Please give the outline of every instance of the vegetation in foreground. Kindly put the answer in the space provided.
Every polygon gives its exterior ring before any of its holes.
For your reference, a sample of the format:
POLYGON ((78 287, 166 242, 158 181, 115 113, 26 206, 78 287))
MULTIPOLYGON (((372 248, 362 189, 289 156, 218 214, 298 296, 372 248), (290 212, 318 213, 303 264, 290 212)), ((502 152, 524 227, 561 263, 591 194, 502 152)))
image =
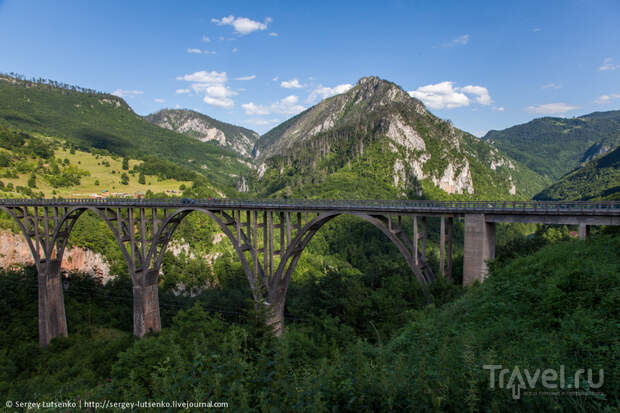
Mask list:
MULTIPOLYGON (((168 290, 161 293, 164 330, 138 341, 131 337, 131 288, 124 278, 103 287, 81 276, 71 276, 66 298, 70 337, 54 341, 47 350, 37 348, 36 286, 33 272, 0 276, 2 295, 0 299, 0 392, 5 399, 22 400, 96 399, 139 400, 202 400, 225 401, 236 411, 456 411, 614 411, 620 407, 620 234, 609 232, 584 241, 553 241, 549 236, 516 239, 504 248, 512 253, 497 260, 487 281, 464 291, 462 296, 451 287, 435 285, 436 302, 429 307, 393 298, 416 290, 401 277, 381 276, 371 282, 343 267, 327 267, 321 276, 297 280, 291 288, 288 307, 289 327, 283 340, 274 339, 261 327, 260 314, 239 310, 247 307, 248 290, 239 268, 231 260, 221 260, 219 285, 194 299, 177 297, 168 290), (604 371, 604 384, 588 396, 523 396, 515 401, 509 389, 489 389, 489 372, 481 367, 486 364, 535 369, 565 367, 567 373, 581 368, 604 371)), ((533 391, 544 391, 539 382, 533 391)))

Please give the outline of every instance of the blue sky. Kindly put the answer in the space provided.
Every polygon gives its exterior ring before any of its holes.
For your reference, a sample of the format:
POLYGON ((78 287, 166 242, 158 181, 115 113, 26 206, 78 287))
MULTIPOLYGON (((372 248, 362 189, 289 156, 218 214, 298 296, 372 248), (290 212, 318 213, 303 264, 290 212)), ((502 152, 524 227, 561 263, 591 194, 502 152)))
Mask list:
POLYGON ((425 102, 433 113, 476 135, 546 115, 574 116, 594 111, 620 109, 620 1, 452 1, 353 1, 349 2, 279 1, 60 1, 0 0, 0 71, 47 78, 114 93, 124 97, 137 113, 144 115, 166 107, 191 108, 223 121, 248 127, 262 133, 324 97, 347 89, 364 76, 375 75, 394 82, 425 102))

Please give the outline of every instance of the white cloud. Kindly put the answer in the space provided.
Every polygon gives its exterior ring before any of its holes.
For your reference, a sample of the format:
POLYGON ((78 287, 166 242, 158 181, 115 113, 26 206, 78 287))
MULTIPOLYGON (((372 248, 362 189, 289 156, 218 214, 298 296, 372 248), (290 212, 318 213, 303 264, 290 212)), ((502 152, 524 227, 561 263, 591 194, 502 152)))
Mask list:
POLYGON ((188 48, 187 51, 187 53, 194 54, 207 54, 205 55, 213 54, 213 55, 217 53, 215 51, 203 50, 195 48, 188 48))
POLYGON ((542 89, 558 89, 562 87, 554 83, 549 83, 542 86, 542 89))
POLYGON ((432 109, 441 109, 448 108, 448 109, 470 105, 470 101, 468 97, 453 87, 453 82, 446 81, 440 83, 423 86, 413 91, 408 91, 409 95, 422 101, 427 106, 432 109))
POLYGON ((577 106, 573 106, 562 102, 553 103, 538 105, 528 106, 526 109, 529 113, 542 115, 563 114, 574 110, 578 108, 577 106))
POLYGON ((232 51, 234 53, 238 52, 238 48, 233 48, 232 51))
POLYGON ((211 42, 210 38, 208 36, 204 35, 203 34, 201 41, 204 42, 211 42))
POLYGON ((269 36, 274 37, 278 37, 279 35, 279 34, 275 32, 271 32, 270 31, 269 36))
POLYGON ((280 79, 278 78, 280 77, 276 76, 271 80, 273 81, 277 81, 280 79))
POLYGON ((244 109, 246 114, 251 115, 266 115, 270 113, 270 110, 266 107, 262 105, 257 105, 253 102, 248 103, 244 104, 241 105, 243 109, 244 109))
POLYGON ((187 74, 176 78, 178 80, 183 80, 191 82, 212 83, 227 83, 227 76, 226 72, 219 73, 215 71, 208 72, 206 71, 199 71, 191 74, 187 74))
POLYGON ((240 35, 246 35, 258 30, 262 31, 267 29, 268 25, 272 20, 271 18, 267 17, 263 23, 255 21, 245 17, 236 17, 236 18, 232 15, 219 19, 211 18, 211 22, 215 23, 218 25, 230 25, 234 27, 236 33, 240 35))
POLYGON ((618 99, 620 99, 620 94, 606 94, 599 96, 595 101, 595 103, 600 104, 607 104, 611 103, 611 101, 618 99))
POLYGON ((469 85, 462 88, 461 87, 461 91, 465 93, 475 95, 476 97, 476 102, 483 105, 489 105, 493 102, 486 87, 469 85))
POLYGON ((111 93, 114 95, 123 98, 132 98, 136 96, 141 95, 145 92, 137 90, 128 90, 118 89, 111 93))
POLYGON ((231 108, 234 107, 234 102, 232 99, 226 98, 215 98, 207 95, 203 99, 204 102, 211 105, 219 107, 227 108, 231 108))
POLYGON ((504 107, 493 107, 493 110, 498 111, 503 111, 505 110, 504 107))
POLYGON ((189 94, 191 92, 189 88, 188 90, 187 88, 185 89, 177 89, 176 92, 178 94, 189 94))
MULTIPOLYGON (((225 85, 228 79, 226 72, 206 71, 200 71, 177 77, 177 80, 181 80, 193 82, 190 86, 194 92, 200 94, 204 93, 203 101, 208 104, 219 107, 228 108, 234 107, 234 101, 230 98, 239 94, 225 85)), ((176 93, 189 93, 189 89, 178 89, 176 93)))
POLYGON ((298 104, 299 100, 298 96, 290 95, 268 106, 262 105, 258 105, 253 102, 246 103, 241 105, 247 115, 266 115, 274 113, 288 115, 294 115, 306 109, 304 106, 298 104))
POLYGON ((209 96, 217 98, 223 98, 237 95, 237 92, 234 91, 223 85, 213 85, 215 86, 210 86, 206 88, 206 92, 209 96))
POLYGON ((453 47, 462 45, 466 45, 469 43, 470 35, 468 34, 464 34, 453 39, 449 42, 442 45, 445 47, 453 47))
POLYGON ((532 32, 538 32, 542 31, 542 29, 538 27, 537 27, 533 29, 532 28, 532 32))
POLYGON ((614 59, 607 57, 609 58, 605 58, 601 66, 599 67, 599 71, 612 71, 617 69, 620 68, 620 64, 616 64, 612 63, 614 59))
POLYGON ((323 99, 339 94, 344 93, 351 89, 354 86, 350 84, 341 84, 330 88, 320 85, 312 91, 307 100, 309 103, 315 101, 319 97, 323 99))
POLYGON ((245 76, 234 78, 234 80, 239 80, 243 81, 252 80, 256 78, 256 75, 248 75, 250 76, 245 76))
POLYGON ((234 101, 230 97, 238 95, 238 93, 230 89, 224 85, 215 85, 206 87, 205 92, 205 97, 202 99, 205 103, 219 107, 230 108, 234 107, 234 101))
POLYGON ((288 81, 282 81, 280 85, 281 87, 289 89, 298 88, 303 88, 304 86, 299 83, 298 79, 295 78, 288 81))
POLYGON ((422 86, 413 91, 408 91, 409 95, 422 101, 428 107, 432 109, 449 109, 466 106, 469 106, 471 102, 470 97, 474 98, 477 103, 483 105, 489 105, 493 102, 487 88, 482 86, 470 85, 460 88, 454 86, 454 82, 448 81, 422 86))
POLYGON ((157 103, 164 103, 165 101, 164 99, 160 98, 156 98, 153 100, 157 103))

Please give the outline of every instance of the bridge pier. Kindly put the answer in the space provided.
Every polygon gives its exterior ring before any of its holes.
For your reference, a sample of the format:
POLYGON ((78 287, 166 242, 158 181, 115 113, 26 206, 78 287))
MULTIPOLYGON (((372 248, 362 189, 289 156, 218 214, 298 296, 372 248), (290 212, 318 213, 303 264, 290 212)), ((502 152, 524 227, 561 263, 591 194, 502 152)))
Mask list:
POLYGON ((448 281, 452 282, 452 254, 453 232, 453 217, 449 217, 441 216, 440 233, 440 271, 443 277, 448 281), (446 225, 447 227, 447 234, 446 231, 446 225))
POLYGON ((62 281, 60 270, 60 259, 52 259, 52 260, 41 262, 37 265, 38 275, 38 316, 39 342, 41 347, 46 347, 54 337, 67 337, 67 328, 62 281))
POLYGON ((579 239, 584 240, 588 237, 590 230, 590 226, 586 224, 581 223, 580 222, 578 231, 579 239))
POLYGON ((483 281, 488 273, 487 261, 491 260, 495 258, 495 224, 486 222, 484 214, 465 214, 464 252, 463 275, 463 285, 471 285, 476 281, 483 281))
POLYGON ((158 277, 157 270, 150 269, 144 272, 140 271, 135 273, 133 280, 133 319, 134 335, 141 338, 146 334, 152 332, 159 332, 161 329, 161 322, 159 306, 158 287, 157 281, 158 277))

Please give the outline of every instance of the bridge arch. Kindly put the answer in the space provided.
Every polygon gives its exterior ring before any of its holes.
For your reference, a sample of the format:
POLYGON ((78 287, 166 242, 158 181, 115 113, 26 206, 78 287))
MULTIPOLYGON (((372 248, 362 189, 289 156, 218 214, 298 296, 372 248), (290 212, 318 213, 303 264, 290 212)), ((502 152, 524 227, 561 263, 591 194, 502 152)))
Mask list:
POLYGON ((250 242, 251 234, 259 223, 254 221, 252 229, 250 222, 243 224, 245 230, 240 229, 241 212, 228 214, 221 210, 211 210, 206 208, 190 206, 176 209, 163 224, 154 238, 160 239, 161 247, 158 251, 158 244, 153 243, 149 252, 148 262, 153 262, 155 268, 160 268, 164 252, 176 228, 182 219, 190 213, 196 211, 207 215, 215 221, 234 246, 250 285, 254 300, 257 306, 263 305, 267 307, 267 322, 273 329, 276 335, 282 334, 284 329, 284 310, 288 285, 302 253, 315 234, 328 222, 341 215, 354 216, 375 226, 395 245, 426 292, 425 286, 434 280, 434 274, 420 253, 415 261, 412 242, 407 235, 389 216, 349 212, 333 212, 323 213, 307 221, 305 225, 298 230, 281 256, 279 263, 272 273, 265 271, 267 267, 264 262, 267 258, 266 245, 261 249, 257 248, 250 242), (251 266, 244 252, 248 251, 255 265, 251 266), (237 237, 229 227, 237 227, 237 237), (263 254, 263 265, 259 265, 261 254, 263 254))
POLYGON ((285 278, 290 279, 302 252, 303 252, 310 241, 323 225, 335 218, 341 216, 351 216, 359 218, 373 225, 383 233, 396 246, 422 286, 426 285, 434 280, 434 275, 432 271, 425 261, 424 257, 420 256, 418 258, 420 265, 416 265, 413 255, 412 242, 404 231, 398 228, 394 231, 390 229, 391 224, 390 219, 382 215, 375 215, 352 212, 331 212, 321 214, 306 224, 304 228, 299 232, 286 252, 285 257, 281 262, 277 270, 279 275, 285 278))
MULTIPOLYGON (((214 221, 226 236, 232 244, 240 260, 245 273, 251 285, 255 285, 257 281, 242 248, 243 241, 247 241, 247 235, 240 231, 241 239, 235 236, 228 226, 236 224, 233 217, 221 210, 211 210, 207 208, 187 206, 189 207, 178 208, 168 216, 166 220, 162 222, 162 225, 154 235, 154 239, 159 240, 159 244, 153 243, 148 251, 147 262, 152 262, 154 268, 161 268, 165 252, 174 234, 174 232, 183 219, 193 212, 197 212, 206 215, 214 221), (222 214, 222 219, 216 214, 222 214), (223 221, 224 218, 227 222, 223 221)), ((249 250, 252 257, 258 259, 258 252, 254 249, 249 250)), ((253 295, 255 300, 260 300, 260 296, 255 294, 255 289, 252 288, 253 295)), ((260 276, 262 276, 262 268, 258 268, 260 276)))

